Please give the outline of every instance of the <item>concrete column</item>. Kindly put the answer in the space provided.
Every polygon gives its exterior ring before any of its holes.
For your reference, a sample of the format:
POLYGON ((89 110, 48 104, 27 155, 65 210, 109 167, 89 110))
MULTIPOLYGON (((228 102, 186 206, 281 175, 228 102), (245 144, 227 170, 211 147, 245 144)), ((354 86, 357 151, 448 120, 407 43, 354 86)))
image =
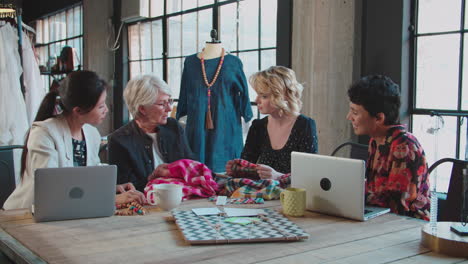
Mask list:
POLYGON ((410 31, 411 1, 399 0, 364 0, 363 11, 363 22, 365 33, 362 41, 363 49, 365 52, 362 62, 362 75, 377 74, 381 74, 389 76, 393 81, 400 85, 401 91, 401 99, 402 105, 400 109, 400 114, 401 122, 408 125, 410 116, 409 111, 411 103, 409 99, 410 90, 412 86, 410 73, 411 63, 410 59, 411 43, 410 31))
POLYGON ((84 38, 83 47, 83 59, 84 69, 94 71, 109 84, 109 88, 107 92, 107 103, 109 110, 106 118, 98 128, 103 137, 113 131, 112 122, 113 97, 112 84, 114 68, 114 53, 107 48, 107 39, 110 34, 112 34, 111 29, 114 26, 108 24, 113 14, 113 0, 99 0, 101 1, 83 0, 83 33, 84 38))
POLYGON ((304 104, 302 113, 311 117, 316 120, 317 124, 319 143, 319 153, 329 155, 335 147, 346 141, 357 141, 350 124, 345 118, 349 108, 349 103, 346 92, 351 82, 359 76, 360 70, 360 20, 361 0, 294 0, 293 6, 292 67, 296 73, 299 81, 304 84, 303 100, 304 104))

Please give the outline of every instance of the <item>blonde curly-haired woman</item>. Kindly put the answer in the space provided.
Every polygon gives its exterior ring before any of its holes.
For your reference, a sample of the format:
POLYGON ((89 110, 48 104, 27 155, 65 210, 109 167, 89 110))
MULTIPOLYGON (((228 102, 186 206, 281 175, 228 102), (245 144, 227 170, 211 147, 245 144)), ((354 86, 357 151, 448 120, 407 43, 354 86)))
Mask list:
MULTIPOLYGON (((257 164, 257 172, 261 179, 278 179, 283 175, 291 172, 291 152, 294 151, 312 153, 317 153, 318 149, 318 144, 315 121, 311 118, 299 113, 302 106, 301 98, 303 87, 297 80, 294 70, 281 66, 273 66, 265 70, 255 73, 250 78, 250 83, 258 94, 256 100, 257 106, 260 113, 268 116, 258 120, 254 120, 249 130, 246 142, 240 158, 257 164)), ((226 166, 227 174, 230 174, 233 161, 229 161, 226 166)))

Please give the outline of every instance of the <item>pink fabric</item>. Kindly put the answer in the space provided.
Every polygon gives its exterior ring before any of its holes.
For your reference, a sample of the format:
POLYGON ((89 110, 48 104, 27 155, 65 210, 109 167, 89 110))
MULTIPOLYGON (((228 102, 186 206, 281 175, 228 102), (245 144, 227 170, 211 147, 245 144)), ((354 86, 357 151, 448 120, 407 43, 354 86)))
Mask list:
POLYGON ((243 167, 256 168, 257 166, 257 164, 249 162, 249 161, 242 159, 234 159, 234 161, 238 163, 243 167))
MULTIPOLYGON (((189 199, 195 197, 209 197, 217 194, 218 188, 218 184, 214 181, 211 170, 205 165, 199 162, 187 159, 182 159, 168 164, 168 168, 171 176, 167 177, 159 177, 148 182, 144 190, 146 195, 148 191, 153 189, 153 184, 177 184, 183 186, 183 200, 189 199)), ((149 198, 153 200, 153 197, 149 198)))

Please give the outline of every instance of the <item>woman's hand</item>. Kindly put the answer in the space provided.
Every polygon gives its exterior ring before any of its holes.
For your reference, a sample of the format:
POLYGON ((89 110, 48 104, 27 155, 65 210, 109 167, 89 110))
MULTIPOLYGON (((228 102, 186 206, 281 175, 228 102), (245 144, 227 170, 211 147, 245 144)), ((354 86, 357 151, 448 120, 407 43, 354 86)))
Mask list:
POLYGON ((116 188, 116 193, 118 194, 123 193, 129 191, 135 191, 136 189, 132 183, 130 181, 129 183, 121 184, 117 185, 116 188))
POLYGON ((280 178, 283 174, 283 173, 278 172, 269 166, 268 165, 258 164, 257 167, 257 172, 260 178, 263 179, 271 179, 276 180, 280 178))
POLYGON ((233 160, 229 160, 226 164, 225 168, 226 170, 226 175, 230 175, 231 176, 233 175, 232 168, 233 165, 235 161, 233 160))
POLYGON ((116 204, 124 204, 134 202, 136 202, 142 205, 146 203, 146 199, 143 193, 140 192, 135 190, 130 190, 116 195, 116 204))
POLYGON ((168 170, 168 165, 167 163, 163 163, 163 164, 158 165, 150 175, 149 177, 148 175, 148 181, 154 180, 155 179, 159 177, 166 177, 170 176, 169 169, 168 170))

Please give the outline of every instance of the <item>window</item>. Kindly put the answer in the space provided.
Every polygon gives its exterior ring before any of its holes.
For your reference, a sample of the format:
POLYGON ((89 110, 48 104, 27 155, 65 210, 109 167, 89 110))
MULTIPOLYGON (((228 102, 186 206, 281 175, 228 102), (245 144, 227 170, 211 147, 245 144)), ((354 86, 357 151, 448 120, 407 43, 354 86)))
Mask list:
MULTIPOLYGON (((78 60, 81 64, 82 59, 83 31, 82 23, 83 11, 82 4, 67 8, 67 9, 45 17, 35 21, 36 27, 36 43, 35 47, 39 60, 39 65, 45 66, 48 72, 56 62, 56 58, 60 55, 61 51, 64 46, 70 46, 75 49, 78 60)), ((45 87, 49 87, 54 77, 55 78, 59 78, 59 76, 42 75, 45 87)), ((75 70, 82 66, 80 65, 75 67, 75 70)))
MULTIPOLYGON (((466 159, 468 154, 466 150, 468 103, 468 69, 463 64, 468 58, 466 46, 468 42, 465 35, 468 27, 468 19, 466 19, 467 3, 463 0, 440 1, 428 0, 419 0, 414 2, 415 6, 414 20, 415 25, 414 44, 415 55, 414 76, 414 88, 412 102, 412 124, 413 132, 424 147, 429 165, 442 158, 449 157, 466 159)), ((447 192, 450 175, 451 166, 447 164, 436 172, 437 178, 437 191, 447 192)), ((436 182, 431 178, 431 183, 436 182)))
MULTIPOLYGON (((162 1, 150 0, 150 18, 128 25, 129 60, 128 65, 130 78, 136 75, 147 73, 153 73, 166 80, 172 89, 174 99, 178 98, 184 59, 187 56, 199 52, 203 49, 205 42, 210 40, 210 32, 213 28, 218 29, 219 38, 227 51, 240 57, 244 66, 244 72, 247 78, 255 72, 276 64, 276 35, 277 0, 246 0, 242 1, 232 0, 219 1, 209 0, 168 0, 162 1), (217 25, 213 26, 213 20, 217 25)), ((249 84, 249 93, 251 101, 255 100, 256 94, 249 84)))

